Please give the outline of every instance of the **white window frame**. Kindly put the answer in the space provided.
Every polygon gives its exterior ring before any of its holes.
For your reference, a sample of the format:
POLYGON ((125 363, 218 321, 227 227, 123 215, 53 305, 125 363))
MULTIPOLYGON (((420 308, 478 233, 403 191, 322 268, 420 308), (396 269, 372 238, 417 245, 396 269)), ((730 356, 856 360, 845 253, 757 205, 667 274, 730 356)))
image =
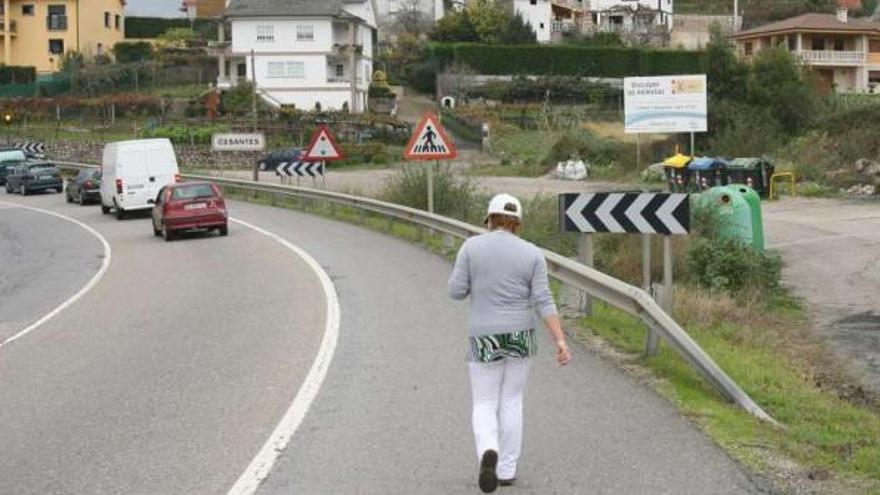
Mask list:
POLYGON ((272 43, 275 41, 274 32, 274 25, 256 25, 256 41, 263 43, 272 43))
POLYGON ((267 78, 272 79, 305 79, 305 63, 302 61, 271 61, 267 63, 267 78))
POLYGON ((315 39, 314 24, 296 24, 296 41, 314 41, 315 39))

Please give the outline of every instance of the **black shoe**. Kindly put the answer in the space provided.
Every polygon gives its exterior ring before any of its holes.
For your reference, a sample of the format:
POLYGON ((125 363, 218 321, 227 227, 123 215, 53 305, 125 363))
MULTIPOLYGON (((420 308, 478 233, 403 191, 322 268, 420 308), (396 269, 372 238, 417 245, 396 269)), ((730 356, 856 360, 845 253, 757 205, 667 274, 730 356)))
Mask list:
POLYGON ((498 483, 498 479, 496 473, 496 469, 498 458, 497 452, 493 450, 486 450, 482 456, 479 475, 479 488, 485 493, 492 493, 497 489, 498 483))
POLYGON ((516 479, 515 478, 512 478, 508 479, 498 479, 498 485, 501 486, 511 486, 515 484, 516 479))

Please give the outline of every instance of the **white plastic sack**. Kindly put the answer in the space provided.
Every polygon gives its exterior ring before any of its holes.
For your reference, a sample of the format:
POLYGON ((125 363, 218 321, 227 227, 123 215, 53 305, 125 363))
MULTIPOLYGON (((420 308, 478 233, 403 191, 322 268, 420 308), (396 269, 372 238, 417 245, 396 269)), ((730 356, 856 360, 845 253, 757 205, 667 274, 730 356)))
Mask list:
POLYGON ((587 178, 587 167, 583 161, 579 159, 574 164, 574 169, 573 180, 583 180, 587 178))
POLYGON ((557 163, 556 170, 556 178, 559 179, 565 179, 565 168, 564 163, 560 161, 560 162, 557 163))

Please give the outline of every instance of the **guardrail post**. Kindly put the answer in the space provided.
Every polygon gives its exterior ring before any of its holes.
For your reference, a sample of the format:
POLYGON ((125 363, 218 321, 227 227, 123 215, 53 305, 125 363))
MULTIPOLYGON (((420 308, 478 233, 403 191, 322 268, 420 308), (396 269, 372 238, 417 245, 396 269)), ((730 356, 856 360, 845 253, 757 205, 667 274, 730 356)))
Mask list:
MULTIPOLYGON (((585 233, 579 237, 577 248, 578 254, 578 260, 584 265, 592 268, 594 265, 594 253, 593 234, 585 233)), ((593 305, 592 296, 583 291, 579 291, 579 310, 582 315, 587 316, 591 316, 593 312, 593 305)))
MULTIPOLYGON (((642 264, 643 276, 643 287, 645 291, 651 293, 652 289, 651 260, 652 249, 651 246, 651 234, 642 234, 643 254, 642 264)), ((659 342, 659 334, 649 326, 646 326, 646 338, 644 352, 644 356, 651 356, 657 354, 659 342)))
POLYGON ((443 238, 443 244, 445 253, 449 253, 455 251, 455 241, 453 236, 449 234, 445 234, 443 238))

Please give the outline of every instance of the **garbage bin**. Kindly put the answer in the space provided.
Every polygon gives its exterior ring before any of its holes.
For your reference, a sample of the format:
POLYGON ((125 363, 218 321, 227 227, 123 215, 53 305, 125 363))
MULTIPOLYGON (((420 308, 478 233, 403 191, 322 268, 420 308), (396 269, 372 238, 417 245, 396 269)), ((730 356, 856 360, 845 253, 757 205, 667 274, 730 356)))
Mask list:
POLYGON ((701 192, 713 187, 721 186, 727 184, 727 168, 728 162, 722 158, 700 157, 693 160, 689 163, 687 167, 693 178, 693 187, 697 192, 701 192))
POLYGON ((750 207, 752 232, 752 245, 755 250, 760 252, 764 251, 765 247, 762 213, 762 207, 760 197, 756 191, 748 186, 738 185, 730 185, 728 189, 735 189, 746 201, 750 207))
POLYGON ((735 188, 727 186, 718 186, 710 189, 700 195, 699 204, 715 208, 718 212, 720 217, 719 234, 722 239, 735 239, 746 245, 754 245, 754 232, 751 208, 744 195, 735 188))
POLYGON ((663 163, 669 189, 672 192, 685 192, 689 190, 690 186, 691 175, 687 165, 691 162, 692 157, 678 153, 666 159, 663 163))
POLYGON ((760 197, 767 197, 769 194, 769 187, 770 179, 775 170, 774 165, 764 158, 750 157, 752 158, 735 158, 727 167, 727 184, 742 184, 750 187, 756 191, 760 197))

